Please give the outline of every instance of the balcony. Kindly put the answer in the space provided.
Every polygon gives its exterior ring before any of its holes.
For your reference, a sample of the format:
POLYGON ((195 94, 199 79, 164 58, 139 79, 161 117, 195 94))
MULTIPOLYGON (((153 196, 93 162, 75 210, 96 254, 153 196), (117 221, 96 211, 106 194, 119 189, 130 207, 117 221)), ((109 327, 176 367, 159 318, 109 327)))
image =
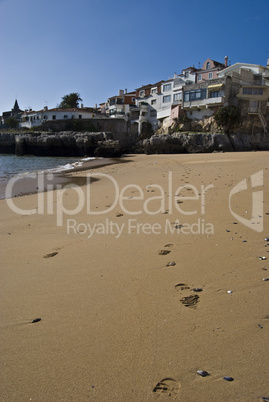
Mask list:
POLYGON ((195 110, 199 109, 203 109, 212 107, 217 106, 223 104, 224 100, 224 97, 215 97, 213 98, 208 98, 197 100, 188 101, 184 101, 183 105, 183 109, 191 110, 191 109, 195 110))

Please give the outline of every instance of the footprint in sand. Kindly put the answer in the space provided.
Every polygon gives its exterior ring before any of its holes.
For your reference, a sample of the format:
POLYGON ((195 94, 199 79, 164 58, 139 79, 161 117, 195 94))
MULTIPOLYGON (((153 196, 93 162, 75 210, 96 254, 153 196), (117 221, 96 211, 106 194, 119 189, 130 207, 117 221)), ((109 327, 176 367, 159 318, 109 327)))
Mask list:
POLYGON ((160 250, 158 254, 161 255, 167 255, 172 251, 168 250, 160 250))
MULTIPOLYGON (((196 293, 196 295, 192 295, 186 296, 180 299, 180 301, 185 307, 196 308, 196 306, 199 301, 199 297, 196 293)), ((188 290, 191 288, 187 285, 183 283, 180 283, 175 286, 176 289, 181 291, 188 290)), ((197 289, 194 291, 197 291, 198 287, 197 289)), ((200 289, 199 290, 200 292, 200 289)))
POLYGON ((42 257, 45 258, 50 258, 55 256, 59 253, 57 252, 51 252, 53 253, 49 253, 42 257))
POLYGON ((158 397, 163 393, 170 397, 171 397, 174 399, 176 398, 181 386, 181 384, 177 381, 172 378, 165 378, 162 380, 154 387, 153 392, 159 395, 156 397, 158 397))
POLYGON ((180 283, 178 284, 174 287, 178 290, 183 290, 190 289, 190 287, 183 283, 180 283))
POLYGON ((186 297, 185 297, 181 299, 180 298, 181 303, 187 307, 195 308, 197 304, 199 301, 199 296, 197 295, 191 295, 186 297))

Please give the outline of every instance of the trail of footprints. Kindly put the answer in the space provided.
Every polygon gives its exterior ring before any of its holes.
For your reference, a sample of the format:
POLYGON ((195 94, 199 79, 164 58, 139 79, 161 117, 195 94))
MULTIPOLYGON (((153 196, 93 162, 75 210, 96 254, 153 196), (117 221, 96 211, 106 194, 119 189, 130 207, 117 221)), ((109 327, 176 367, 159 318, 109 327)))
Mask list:
MULTIPOLYGON (((192 308, 196 308, 197 304, 199 301, 199 296, 197 293, 202 291, 203 289, 199 288, 195 288, 191 289, 187 284, 181 283, 175 284, 175 289, 181 293, 183 297, 179 301, 186 307, 192 308), (186 290, 189 294, 190 290, 196 294, 194 294, 183 296, 186 290)), ((153 392, 157 394, 157 399, 161 394, 165 394, 171 398, 176 399, 177 395, 179 392, 181 385, 178 381, 172 378, 164 378, 153 388, 153 392)), ((171 248, 175 245, 173 244, 166 244, 162 250, 160 250, 158 254, 163 256, 168 254, 172 251, 168 249, 171 248)), ((170 262, 165 266, 173 266, 177 264, 174 262, 170 262)))
MULTIPOLYGON (((197 304, 198 303, 200 298, 198 294, 190 294, 192 295, 188 295, 181 298, 180 301, 185 307, 196 308, 197 304)), ((172 252, 167 248, 171 248, 175 245, 170 243, 164 246, 165 249, 163 249, 159 251, 159 255, 163 255, 161 256, 167 255, 172 252)), ((183 291, 190 290, 189 286, 183 283, 178 283, 175 287, 177 291, 183 291)), ((195 288, 191 290, 196 293, 200 292, 203 290, 200 288, 195 288)), ((168 262, 166 266, 174 266, 177 264, 174 262, 168 262)))

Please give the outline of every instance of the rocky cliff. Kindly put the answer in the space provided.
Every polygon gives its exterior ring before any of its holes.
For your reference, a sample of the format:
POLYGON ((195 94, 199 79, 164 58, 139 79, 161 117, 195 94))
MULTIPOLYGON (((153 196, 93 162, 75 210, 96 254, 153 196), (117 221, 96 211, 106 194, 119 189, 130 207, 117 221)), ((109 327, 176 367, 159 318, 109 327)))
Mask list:
POLYGON ((269 135, 260 133, 249 135, 237 133, 233 134, 176 132, 171 134, 154 135, 150 138, 139 142, 138 139, 134 145, 134 137, 129 141, 123 141, 113 134, 108 132, 84 133, 69 132, 49 133, 39 133, 26 134, 6 133, 0 133, 0 153, 14 153, 17 155, 64 156, 81 156, 118 157, 123 153, 169 154, 182 153, 206 153, 217 151, 229 152, 236 151, 269 150, 269 135))
POLYGON ((148 139, 139 142, 136 149, 137 152, 149 154, 159 154, 166 153, 164 154, 187 153, 208 153, 216 151, 230 152, 234 151, 238 152, 256 150, 269 150, 269 134, 263 134, 248 135, 240 134, 222 134, 200 133, 180 133, 175 133, 164 135, 155 135, 148 139))
POLYGON ((121 155, 123 150, 119 140, 113 139, 113 135, 110 133, 101 132, 93 133, 84 133, 62 132, 51 134, 53 133, 42 133, 20 134, 0 133, 0 153, 15 153, 16 155, 20 155, 53 156, 98 156, 117 157, 121 155))

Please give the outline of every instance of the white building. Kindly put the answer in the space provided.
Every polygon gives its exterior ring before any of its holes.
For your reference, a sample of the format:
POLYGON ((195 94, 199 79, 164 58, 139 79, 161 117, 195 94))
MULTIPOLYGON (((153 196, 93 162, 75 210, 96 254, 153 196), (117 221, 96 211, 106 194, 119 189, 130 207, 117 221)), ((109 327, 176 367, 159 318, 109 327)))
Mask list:
POLYGON ((50 109, 46 107, 39 111, 27 110, 21 114, 21 120, 19 124, 21 128, 30 128, 40 126, 43 122, 50 121, 58 120, 79 119, 89 119, 93 117, 93 113, 94 109, 87 107, 84 108, 81 104, 81 108, 63 109, 56 108, 50 109))

